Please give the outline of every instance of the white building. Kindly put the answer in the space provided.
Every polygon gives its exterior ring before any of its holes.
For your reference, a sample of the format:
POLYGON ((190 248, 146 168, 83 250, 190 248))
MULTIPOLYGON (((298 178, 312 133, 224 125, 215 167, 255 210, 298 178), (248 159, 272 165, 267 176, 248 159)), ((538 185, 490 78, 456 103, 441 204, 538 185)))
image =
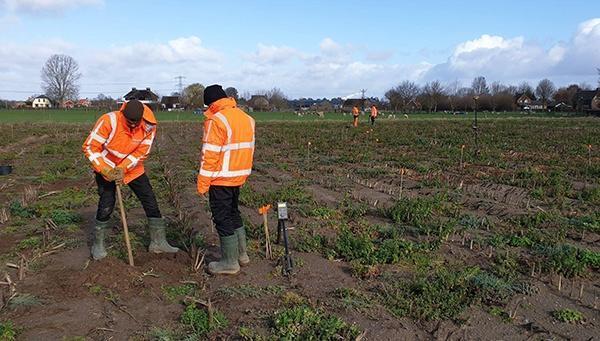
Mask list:
POLYGON ((51 99, 44 95, 41 95, 33 99, 32 104, 32 108, 50 108, 52 107, 52 103, 51 99))

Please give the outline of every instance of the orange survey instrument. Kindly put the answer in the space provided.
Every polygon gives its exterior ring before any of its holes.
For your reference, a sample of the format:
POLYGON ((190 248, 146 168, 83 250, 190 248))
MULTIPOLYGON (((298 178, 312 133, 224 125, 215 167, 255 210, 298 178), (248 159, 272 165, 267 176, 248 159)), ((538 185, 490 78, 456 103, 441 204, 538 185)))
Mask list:
POLYGON ((264 206, 263 206, 258 209, 259 215, 260 213, 263 217, 263 221, 265 236, 265 254, 267 259, 272 259, 272 255, 271 248, 269 231, 268 226, 268 221, 267 216, 268 212, 272 205, 268 204, 264 206))

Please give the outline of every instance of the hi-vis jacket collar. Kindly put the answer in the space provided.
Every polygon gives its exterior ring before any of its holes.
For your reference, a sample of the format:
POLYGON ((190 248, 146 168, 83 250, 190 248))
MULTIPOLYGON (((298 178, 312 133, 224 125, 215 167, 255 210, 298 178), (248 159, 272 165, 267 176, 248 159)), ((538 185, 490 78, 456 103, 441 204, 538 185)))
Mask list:
MULTIPOLYGON (((149 123, 153 125, 156 125, 157 123, 156 119, 152 111, 148 106, 144 104, 143 106, 144 108, 142 119, 149 123)), ((123 111, 125 107, 126 103, 125 101, 120 108, 119 110, 120 114, 124 117, 123 111)))
POLYGON ((216 101, 212 103, 209 107, 204 113, 205 117, 210 117, 220 111, 227 108, 232 108, 236 107, 236 102, 234 98, 228 97, 230 98, 223 98, 216 101))

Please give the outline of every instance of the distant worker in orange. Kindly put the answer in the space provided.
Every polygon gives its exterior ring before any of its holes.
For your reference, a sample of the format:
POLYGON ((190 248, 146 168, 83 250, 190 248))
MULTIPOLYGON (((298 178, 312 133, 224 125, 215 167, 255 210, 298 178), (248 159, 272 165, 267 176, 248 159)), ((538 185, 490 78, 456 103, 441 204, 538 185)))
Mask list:
POLYGON ((248 264, 250 260, 247 253, 246 233, 238 206, 240 188, 246 181, 252 170, 255 139, 255 122, 253 118, 237 107, 235 99, 228 97, 220 85, 215 84, 206 88, 204 92, 204 102, 209 108, 203 113, 206 117, 204 124, 200 169, 197 181, 197 189, 200 195, 204 196, 208 193, 210 207, 213 219, 220 238, 221 254, 221 261, 208 263, 208 271, 212 274, 235 274, 239 272, 240 266, 248 264))
POLYGON ((378 111, 375 105, 372 105, 371 107, 371 111, 370 115, 371 125, 373 126, 378 115, 378 111))
POLYGON ((357 106, 355 106, 352 108, 353 122, 353 126, 356 127, 358 126, 359 112, 359 110, 357 106))
POLYGON ((157 122, 151 109, 138 100, 131 100, 124 103, 119 110, 105 114, 99 118, 90 134, 82 146, 84 153, 89 160, 95 173, 95 178, 98 189, 99 200, 93 235, 93 244, 91 248, 91 254, 94 260, 99 260, 107 256, 104 243, 106 230, 110 228, 110 218, 115 206, 116 185, 127 184, 140 201, 147 217, 151 241, 149 247, 149 251, 155 253, 174 253, 180 250, 172 246, 166 241, 165 234, 166 225, 159 209, 151 184, 145 172, 143 163, 149 153, 156 134, 157 122))

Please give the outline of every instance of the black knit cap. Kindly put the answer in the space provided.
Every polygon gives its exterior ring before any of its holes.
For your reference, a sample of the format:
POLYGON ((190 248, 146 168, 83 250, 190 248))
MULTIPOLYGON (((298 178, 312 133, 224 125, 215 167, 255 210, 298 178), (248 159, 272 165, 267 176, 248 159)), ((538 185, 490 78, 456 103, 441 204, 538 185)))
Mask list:
POLYGON ((223 98, 227 98, 227 96, 221 85, 215 84, 209 86, 205 88, 204 93, 204 101, 205 105, 209 106, 214 102, 218 100, 223 98))
POLYGON ((141 120, 143 115, 144 108, 142 103, 138 100, 134 99, 127 102, 123 111, 124 116, 131 121, 135 121, 136 122, 141 120))

